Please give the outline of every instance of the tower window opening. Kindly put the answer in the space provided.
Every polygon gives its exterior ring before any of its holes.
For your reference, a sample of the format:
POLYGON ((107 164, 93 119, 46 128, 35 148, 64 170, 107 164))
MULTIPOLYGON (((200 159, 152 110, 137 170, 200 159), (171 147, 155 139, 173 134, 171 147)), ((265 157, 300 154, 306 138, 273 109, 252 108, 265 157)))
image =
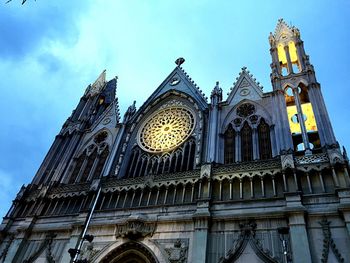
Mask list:
POLYGON ((287 76, 288 74, 288 70, 286 65, 281 64, 280 67, 281 65, 281 72, 282 76, 287 76))
POLYGON ((308 94, 307 88, 303 86, 298 86, 298 94, 299 92, 300 101, 303 105, 303 103, 308 103, 310 102, 308 94))
POLYGON ((277 48, 278 56, 279 61, 281 70, 281 75, 284 76, 288 75, 288 67, 286 55, 284 48, 285 47, 281 44, 279 44, 277 48))
POLYGON ((293 97, 294 96, 292 88, 289 87, 285 89, 285 92, 287 96, 293 97))
POLYGON ((310 145, 310 148, 314 153, 317 153, 322 152, 320 138, 318 132, 308 132, 307 135, 308 135, 308 139, 310 143, 313 146, 312 149, 310 145))
POLYGON ((293 146, 295 154, 297 154, 297 155, 304 151, 305 149, 303 142, 302 135, 303 134, 299 133, 297 134, 292 134, 293 146))
POLYGON ((301 71, 298 59, 297 50, 294 42, 292 41, 290 41, 288 45, 289 51, 289 53, 294 73, 299 73, 301 71))
POLYGON ((299 73, 300 71, 299 65, 296 63, 292 63, 293 72, 295 73, 299 73))
POLYGON ((299 151, 304 151, 305 149, 304 143, 300 143, 296 146, 296 150, 299 151))

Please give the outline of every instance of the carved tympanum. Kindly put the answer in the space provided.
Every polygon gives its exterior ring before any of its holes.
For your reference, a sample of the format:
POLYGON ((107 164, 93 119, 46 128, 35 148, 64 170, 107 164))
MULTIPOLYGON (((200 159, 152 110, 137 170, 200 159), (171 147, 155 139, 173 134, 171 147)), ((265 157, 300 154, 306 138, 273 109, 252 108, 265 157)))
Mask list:
POLYGON ((132 219, 125 222, 126 223, 118 224, 116 227, 116 237, 126 237, 130 239, 136 239, 143 238, 149 235, 152 236, 154 232, 156 227, 156 223, 151 223, 143 221, 145 220, 139 219, 132 219))

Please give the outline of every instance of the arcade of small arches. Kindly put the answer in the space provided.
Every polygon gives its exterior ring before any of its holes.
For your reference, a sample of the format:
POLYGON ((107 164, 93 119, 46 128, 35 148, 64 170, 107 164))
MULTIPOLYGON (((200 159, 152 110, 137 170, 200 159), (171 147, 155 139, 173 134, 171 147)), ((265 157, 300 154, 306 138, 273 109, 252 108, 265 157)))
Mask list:
POLYGON ((178 148, 172 152, 158 155, 145 152, 137 146, 135 146, 131 153, 129 160, 129 163, 125 177, 126 178, 131 178, 150 175, 150 174, 155 175, 178 172, 193 170, 196 166, 195 161, 195 157, 196 143, 194 138, 191 138, 178 148))

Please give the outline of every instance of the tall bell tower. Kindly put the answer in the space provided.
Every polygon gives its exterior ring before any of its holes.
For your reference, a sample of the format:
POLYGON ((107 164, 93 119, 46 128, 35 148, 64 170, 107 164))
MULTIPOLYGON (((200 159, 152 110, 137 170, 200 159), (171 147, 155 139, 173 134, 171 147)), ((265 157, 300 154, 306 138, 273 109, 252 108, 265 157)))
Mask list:
POLYGON ((306 53, 304 47, 303 42, 300 37, 300 32, 296 27, 287 25, 281 18, 277 25, 274 33, 270 33, 269 40, 272 59, 271 67, 272 71, 270 75, 273 89, 277 95, 279 107, 287 109, 280 114, 285 115, 286 111, 292 140, 294 152, 299 153, 311 154, 314 152, 319 152, 326 148, 333 147, 338 147, 329 118, 319 84, 316 79, 314 68, 310 62, 309 57, 306 53))

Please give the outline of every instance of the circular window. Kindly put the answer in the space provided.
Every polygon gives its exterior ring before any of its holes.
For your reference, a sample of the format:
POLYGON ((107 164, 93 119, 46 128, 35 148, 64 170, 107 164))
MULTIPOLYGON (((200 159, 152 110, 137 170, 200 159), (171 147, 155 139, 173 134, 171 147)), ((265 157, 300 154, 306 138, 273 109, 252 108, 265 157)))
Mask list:
POLYGON ((190 109, 183 107, 169 107, 156 112, 149 117, 142 125, 139 131, 138 138, 138 144, 144 151, 155 153, 166 152, 174 149, 181 145, 193 132, 195 125, 195 117, 190 109))
POLYGON ((170 82, 170 85, 173 86, 177 85, 180 81, 181 80, 177 77, 173 77, 170 82))

